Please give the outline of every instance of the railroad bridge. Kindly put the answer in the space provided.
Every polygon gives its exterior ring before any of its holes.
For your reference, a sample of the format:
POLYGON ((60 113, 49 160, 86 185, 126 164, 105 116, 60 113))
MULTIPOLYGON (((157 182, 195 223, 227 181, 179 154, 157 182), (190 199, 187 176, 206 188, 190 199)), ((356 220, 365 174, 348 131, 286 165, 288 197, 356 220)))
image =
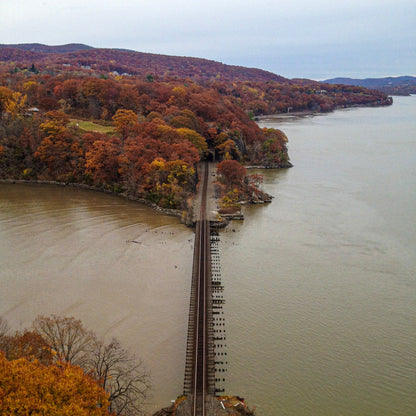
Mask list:
POLYGON ((209 184, 209 165, 206 163, 201 166, 201 186, 199 196, 196 223, 191 292, 189 315, 184 386, 184 392, 192 406, 191 416, 208 416, 213 414, 212 398, 217 392, 215 374, 215 341, 219 338, 214 336, 214 313, 219 314, 216 310, 223 301, 219 296, 213 299, 213 293, 222 290, 218 275, 212 276, 211 230, 209 216, 207 212, 207 191, 209 184))

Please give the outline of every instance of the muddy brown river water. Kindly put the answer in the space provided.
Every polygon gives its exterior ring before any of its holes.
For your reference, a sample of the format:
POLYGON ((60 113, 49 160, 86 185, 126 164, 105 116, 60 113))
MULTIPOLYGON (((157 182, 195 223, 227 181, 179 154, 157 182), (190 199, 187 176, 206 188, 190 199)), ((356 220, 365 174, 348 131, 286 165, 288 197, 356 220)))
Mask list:
MULTIPOLYGON (((228 346, 228 370, 225 386, 227 393, 245 397, 251 405, 256 405, 258 416, 332 416, 415 415, 416 402, 416 97, 396 97, 393 107, 353 109, 312 117, 261 120, 261 125, 281 128, 290 137, 289 149, 294 168, 283 171, 261 171, 265 176, 264 189, 276 197, 270 205, 245 208, 245 222, 235 222, 221 234, 220 246, 228 346)), ((6 318, 13 329, 24 329, 39 314, 57 314, 75 316, 100 335, 109 338, 114 336, 143 359, 152 376, 153 385, 148 412, 166 406, 182 392, 193 241, 193 233, 174 218, 163 216, 146 207, 111 196, 83 190, 50 186, 0 184, 0 315, 6 318)))

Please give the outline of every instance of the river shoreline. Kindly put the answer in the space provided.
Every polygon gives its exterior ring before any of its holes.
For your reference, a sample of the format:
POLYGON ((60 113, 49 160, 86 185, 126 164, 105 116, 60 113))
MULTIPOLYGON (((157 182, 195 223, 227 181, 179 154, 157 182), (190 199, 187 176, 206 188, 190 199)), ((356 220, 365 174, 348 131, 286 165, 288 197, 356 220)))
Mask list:
POLYGON ((279 120, 286 120, 291 118, 296 119, 300 119, 305 117, 323 115, 328 115, 336 111, 341 110, 345 110, 359 108, 367 108, 384 107, 389 106, 393 104, 393 98, 390 96, 391 100, 390 104, 384 105, 370 105, 360 104, 341 106, 336 107, 332 110, 323 112, 324 111, 316 111, 310 110, 296 111, 284 113, 272 114, 257 116, 255 118, 256 123, 259 122, 263 122, 279 120))
POLYGON ((89 190, 116 196, 128 200, 141 203, 153 209, 158 212, 162 213, 166 215, 182 218, 183 216, 183 211, 173 209, 163 208, 149 201, 144 198, 136 197, 122 193, 119 193, 109 190, 80 183, 69 183, 56 181, 38 180, 10 179, 0 179, 0 183, 11 184, 22 184, 45 185, 50 185, 64 187, 71 187, 73 188, 89 190))
MULTIPOLYGON (((188 210, 183 210, 164 208, 146 199, 123 193, 118 193, 108 189, 80 183, 72 183, 49 180, 38 180, 16 179, 8 178, 10 179, 0 179, 0 184, 18 184, 41 185, 45 185, 74 188, 88 190, 115 196, 124 199, 146 205, 159 213, 170 216, 179 218, 184 225, 191 228, 195 228, 194 204, 191 204, 188 210)), ((220 213, 218 207, 218 198, 214 196, 216 193, 212 187, 213 183, 212 178, 210 174, 210 190, 212 205, 211 210, 214 216, 211 220, 211 224, 213 228, 225 228, 231 220, 244 220, 244 216, 240 210, 235 213, 220 213)), ((241 201, 241 205, 258 204, 266 204, 272 202, 273 196, 267 194, 267 198, 261 199, 254 201, 241 201)), ((247 169, 286 169, 294 166, 288 161, 289 166, 281 167, 267 167, 258 165, 254 166, 246 166, 247 169)), ((216 170, 213 170, 214 177, 216 177, 216 170)), ((196 201, 197 195, 194 195, 194 201, 196 201)))

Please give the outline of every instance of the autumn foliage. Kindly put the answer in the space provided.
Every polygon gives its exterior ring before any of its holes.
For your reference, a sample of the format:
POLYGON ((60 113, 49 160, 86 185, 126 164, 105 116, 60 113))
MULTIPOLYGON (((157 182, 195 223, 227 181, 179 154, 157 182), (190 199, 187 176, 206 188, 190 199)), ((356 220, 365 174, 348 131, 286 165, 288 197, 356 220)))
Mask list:
MULTIPOLYGON (((17 72, 12 78, 13 83, 1 88, 2 128, 0 132, 0 177, 6 177, 82 183, 133 196, 142 197, 165 208, 184 208, 184 203, 196 188, 196 165, 202 158, 235 159, 250 163, 260 163, 264 159, 263 144, 266 138, 264 133, 249 117, 233 97, 222 93, 214 86, 205 86, 183 80, 159 81, 150 82, 135 78, 107 79, 95 78, 87 75, 58 77, 42 76, 38 74, 17 72), (113 133, 100 133, 81 129, 71 118, 81 119, 90 118, 101 124, 113 127, 113 133), (49 104, 42 108, 46 96, 49 104), (29 108, 28 102, 38 108, 29 108)), ((277 156, 273 159, 274 167, 288 166, 288 158, 277 156)), ((287 154, 286 143, 282 142, 278 152, 287 154)))
POLYGON ((51 365, 54 359, 54 355, 49 345, 41 335, 33 331, 26 330, 22 334, 18 333, 12 336, 4 334, 0 334, 0 349, 8 360, 12 360, 20 358, 25 358, 28 360, 37 360, 41 363, 47 365, 51 365))
POLYGON ((217 173, 219 180, 217 184, 217 188, 222 196, 220 200, 220 213, 232 213, 240 210, 240 202, 251 202, 256 203, 271 202, 271 197, 260 189, 263 179, 262 175, 256 174, 249 175, 247 169, 238 162, 234 160, 225 160, 217 165, 217 173))
POLYGON ((46 47, 40 52, 0 48, 0 178, 9 178, 82 183, 135 197, 145 198, 164 207, 183 208, 184 201, 196 190, 195 166, 201 159, 236 160, 245 164, 278 168, 290 166, 285 134, 276 130, 259 128, 253 119, 258 115, 297 111, 330 111, 338 107, 357 105, 380 105, 390 103, 384 94, 359 87, 325 84, 304 80, 289 80, 264 71, 224 65, 210 61, 89 48, 85 50, 61 53, 65 48, 51 54, 46 47), (89 120, 109 129, 107 133, 86 129, 72 120, 89 120))
POLYGON ((236 161, 232 160, 226 160, 220 163, 219 163, 217 168, 217 172, 221 177, 223 181, 227 186, 231 188, 236 187, 240 187, 244 180, 247 174, 247 169, 236 161))
POLYGON ((128 351, 115 339, 107 344, 101 340, 91 331, 86 329, 80 321, 72 317, 39 316, 34 320, 32 329, 10 335, 7 322, 0 317, 0 415, 67 415, 71 416, 86 415, 124 415, 141 414, 143 404, 149 384, 149 376, 143 368, 142 362, 128 351))
POLYGON ((104 416, 109 415, 108 408, 109 403, 107 393, 91 377, 85 374, 81 368, 62 362, 47 366, 36 360, 29 360, 25 357, 9 361, 0 351, 0 414, 12 416, 35 414, 49 416, 57 415, 80 416, 104 416))

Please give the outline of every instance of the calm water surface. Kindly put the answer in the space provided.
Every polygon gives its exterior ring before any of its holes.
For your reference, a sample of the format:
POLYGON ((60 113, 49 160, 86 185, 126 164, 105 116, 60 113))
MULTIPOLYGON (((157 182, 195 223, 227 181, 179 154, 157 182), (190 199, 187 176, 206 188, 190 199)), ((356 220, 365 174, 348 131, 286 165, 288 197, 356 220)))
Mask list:
POLYGON ((416 116, 416 97, 395 98, 393 107, 355 109, 335 112, 329 115, 279 121, 263 120, 260 126, 277 127, 286 132, 290 142, 290 153, 294 168, 280 172, 265 172, 265 190, 277 197, 269 206, 246 208, 244 223, 232 225, 235 231, 222 233, 222 259, 225 287, 228 340, 229 375, 226 390, 245 396, 257 408, 259 416, 274 415, 311 416, 320 415, 390 415, 411 416, 416 412, 416 116))
MULTIPOLYGON (((281 128, 289 136, 291 160, 296 167, 283 171, 265 171, 264 189, 276 197, 271 205, 246 208, 244 223, 235 222, 221 236, 221 260, 225 287, 228 358, 227 393, 244 396, 260 416, 362 416, 387 415, 414 416, 416 407, 416 133, 416 97, 395 98, 393 107, 345 110, 327 115, 280 121, 264 120, 261 125, 281 128)), ((106 195, 79 190, 44 186, 0 185, 0 312, 16 330, 28 327, 36 314, 74 315, 107 339, 115 336, 142 357, 152 374, 153 386, 149 409, 165 406, 182 391, 193 242, 193 233, 174 219, 157 214, 145 207, 106 195)))
POLYGON ((143 360, 151 375, 153 386, 149 403, 149 412, 167 405, 182 392, 193 245, 193 232, 181 225, 177 219, 157 214, 150 208, 115 197, 84 190, 41 185, 0 185, 0 315, 7 319, 11 328, 20 330, 28 327, 38 314, 55 314, 80 318, 85 326, 108 340, 114 337, 143 360))

